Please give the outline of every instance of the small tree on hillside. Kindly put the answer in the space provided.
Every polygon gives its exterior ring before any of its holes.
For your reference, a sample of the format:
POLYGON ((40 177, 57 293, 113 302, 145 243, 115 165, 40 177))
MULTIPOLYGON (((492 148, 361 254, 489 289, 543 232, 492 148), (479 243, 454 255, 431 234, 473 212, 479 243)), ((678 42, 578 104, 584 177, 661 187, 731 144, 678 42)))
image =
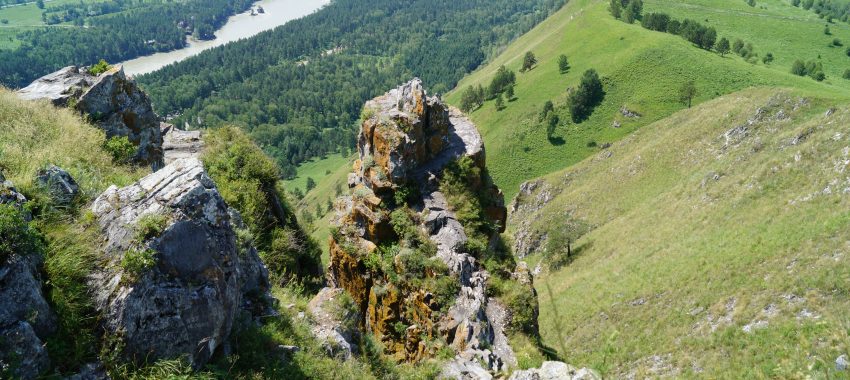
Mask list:
POLYGON ((589 69, 583 75, 579 87, 569 95, 568 102, 573 122, 578 123, 588 118, 593 111, 594 107, 601 102, 605 95, 602 83, 597 72, 593 69, 589 69))
POLYGON ((772 53, 768 52, 763 58, 762 60, 764 64, 769 64, 774 61, 774 57, 772 53))
POLYGON ((719 40, 715 47, 716 51, 722 56, 724 56, 730 52, 730 44, 728 40, 724 37, 719 40))
POLYGON ((680 101, 687 105, 689 109, 691 107, 693 98, 698 94, 697 88, 696 87, 694 81, 689 81, 684 83, 680 89, 679 93, 679 97, 680 101))
POLYGON ((306 192, 310 192, 312 190, 316 187, 316 183, 312 177, 308 177, 306 181, 306 192))
POLYGON ((733 44, 732 46, 732 50, 735 54, 739 54, 740 56, 740 53, 744 48, 745 45, 743 40, 739 39, 736 39, 733 44))
POLYGON ((37 8, 40 9, 44 9, 45 7, 44 1, 42 0, 37 0, 36 3, 37 8))
POLYGON ((507 87, 505 91, 505 96, 508 101, 512 101, 515 97, 514 89, 514 85, 511 85, 507 87))
POLYGON ((537 62, 536 56, 530 51, 525 54, 523 61, 523 64, 521 70, 523 72, 530 70, 536 65, 538 61, 537 62))
POLYGON ((461 96, 461 100, 459 106, 462 112, 467 113, 471 112, 475 108, 476 102, 476 92, 474 88, 470 84, 463 92, 461 96))
POLYGON ((831 35, 831 31, 830 30, 829 25, 825 25, 824 32, 825 35, 831 35))
POLYGON ((562 53, 559 57, 558 62, 559 70, 561 74, 567 73, 570 69, 570 67, 567 56, 563 54, 562 53))

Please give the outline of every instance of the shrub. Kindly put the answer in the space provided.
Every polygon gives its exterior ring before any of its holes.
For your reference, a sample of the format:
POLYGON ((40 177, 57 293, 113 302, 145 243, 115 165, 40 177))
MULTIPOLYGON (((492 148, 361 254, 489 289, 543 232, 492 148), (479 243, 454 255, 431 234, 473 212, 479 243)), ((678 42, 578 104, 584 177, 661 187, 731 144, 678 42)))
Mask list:
POLYGON ((104 148, 112 157, 117 163, 127 163, 135 156, 137 149, 135 145, 130 142, 128 136, 114 136, 106 141, 104 144, 104 148))
POLYGON ((91 75, 98 76, 111 69, 113 67, 104 60, 102 58, 98 63, 90 67, 88 71, 91 75))
POLYGON ((168 216, 161 214, 154 213, 150 214, 147 214, 139 218, 135 228, 136 234, 136 239, 138 242, 142 242, 148 239, 159 236, 165 229, 169 221, 168 216))
POLYGON ((311 286, 316 285, 321 281, 321 252, 317 244, 301 229, 294 214, 277 185, 280 178, 280 172, 277 165, 243 132, 236 128, 220 128, 209 132, 206 136, 207 147, 202 159, 207 170, 225 201, 232 207, 239 211, 244 221, 254 238, 254 243, 269 266, 273 276, 280 282, 296 277, 311 286))
POLYGON ((156 265, 156 251, 149 249, 130 248, 123 256, 120 265, 125 271, 134 276, 140 275, 145 271, 156 265))
POLYGON ((843 74, 843 79, 850 79, 850 69, 846 69, 843 74))

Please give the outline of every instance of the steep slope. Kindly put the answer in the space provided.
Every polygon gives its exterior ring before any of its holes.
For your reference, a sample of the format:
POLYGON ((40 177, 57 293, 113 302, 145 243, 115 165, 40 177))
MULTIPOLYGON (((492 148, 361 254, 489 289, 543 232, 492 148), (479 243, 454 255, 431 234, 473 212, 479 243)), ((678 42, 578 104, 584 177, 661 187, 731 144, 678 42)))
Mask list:
POLYGON ((827 99, 803 96, 797 91, 762 88, 731 94, 679 113, 644 128, 576 166, 524 185, 510 217, 510 232, 516 236, 517 253, 538 252, 528 259, 540 263, 541 329, 545 343, 560 350, 569 361, 594 368, 611 377, 668 375, 713 378, 797 378, 807 376, 847 376, 839 371, 850 347, 846 310, 850 303, 850 232, 848 214, 850 187, 850 106, 827 99))
MULTIPOLYGON (((646 30, 638 24, 627 24, 610 16, 607 1, 577 0, 568 3, 565 7, 515 42, 502 54, 460 82, 457 88, 446 97, 449 103, 459 105, 462 90, 471 85, 488 86, 498 68, 503 65, 517 73, 516 100, 505 102, 506 109, 498 111, 491 100, 469 116, 479 127, 488 146, 493 178, 511 199, 523 181, 567 167, 598 151, 603 144, 617 141, 640 127, 661 119, 686 106, 678 98, 679 88, 688 81, 694 81, 698 90, 697 103, 755 85, 776 85, 796 88, 826 96, 848 97, 847 85, 839 77, 837 64, 829 74, 829 83, 818 83, 808 78, 797 77, 789 73, 791 57, 783 51, 808 52, 799 58, 814 59, 814 53, 844 54, 837 49, 802 38, 790 38, 799 31, 775 24, 771 33, 754 42, 759 53, 773 50, 778 59, 773 65, 751 64, 733 55, 722 56, 698 48, 678 36, 646 30), (602 78, 606 97, 589 119, 579 124, 570 123, 566 103, 568 88, 577 86, 584 70, 595 68, 602 78), (552 100, 561 121, 552 139, 547 139, 545 126, 537 117, 547 100, 552 100), (518 73, 527 50, 535 54, 540 64, 525 73, 518 73), (568 73, 560 74, 557 60, 560 54, 566 54, 572 67, 568 73), (626 117, 621 111, 624 107, 642 116, 638 118, 626 117)), ((753 23, 749 13, 722 13, 728 22, 717 26, 719 36, 750 38, 744 31, 753 23)), ((647 1, 647 11, 664 11, 675 6, 687 10, 690 3, 715 3, 710 1, 660 2, 647 1)), ((790 12, 810 20, 811 15, 803 10, 787 6, 790 12)), ((700 14, 697 9, 691 17, 700 14)))

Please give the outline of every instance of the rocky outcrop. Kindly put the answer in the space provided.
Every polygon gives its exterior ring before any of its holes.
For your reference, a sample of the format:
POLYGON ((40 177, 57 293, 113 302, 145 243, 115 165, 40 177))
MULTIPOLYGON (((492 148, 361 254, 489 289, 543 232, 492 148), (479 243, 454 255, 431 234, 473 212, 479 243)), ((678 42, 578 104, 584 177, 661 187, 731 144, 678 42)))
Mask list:
POLYGON ((268 287, 267 273, 255 250, 247 243, 238 241, 234 229, 241 224, 237 214, 227 206, 198 159, 181 159, 125 188, 111 187, 96 199, 92 207, 105 237, 103 266, 90 278, 97 309, 101 312, 104 330, 128 359, 142 361, 187 356, 195 368, 204 365, 215 352, 226 343, 241 306, 255 311, 256 306, 245 301, 267 293, 268 287))
MULTIPOLYGON (((466 252, 467 234, 439 189, 444 167, 466 156, 480 175, 475 181, 494 201, 485 211, 491 222, 504 228, 506 212, 499 189, 485 181, 485 156, 482 140, 474 124, 457 110, 447 106, 437 97, 427 97, 420 80, 416 79, 367 103, 364 111, 366 115, 358 140, 359 159, 355 163, 348 181, 354 195, 341 198, 337 203, 337 223, 339 230, 330 241, 329 283, 348 292, 360 308, 362 316, 361 326, 381 340, 388 354, 401 361, 417 361, 434 355, 437 348, 431 342, 442 341, 459 354, 454 362, 460 373, 467 371, 487 374, 504 370, 517 362, 504 334, 510 315, 501 304, 487 297, 488 274, 473 255, 466 252), (391 212, 402 209, 397 196, 407 195, 415 227, 435 246, 434 256, 449 268, 447 273, 459 290, 452 300, 440 299, 428 289, 400 285, 390 280, 387 274, 364 263, 378 248, 398 244, 399 238, 390 221, 391 212), (444 309, 438 305, 452 305, 444 309)), ((394 267, 399 267, 405 252, 404 247, 394 259, 394 267)))
POLYGON ((187 131, 181 130, 170 124, 165 123, 161 123, 160 126, 163 138, 163 142, 164 160, 166 165, 176 160, 186 158, 198 157, 203 150, 204 143, 201 137, 201 131, 187 131))
POLYGON ((163 166, 162 136, 158 119, 147 96, 132 79, 128 78, 119 64, 97 76, 89 74, 88 69, 74 66, 67 67, 38 79, 18 92, 21 98, 30 100, 43 99, 50 100, 56 106, 73 108, 90 118, 92 122, 105 131, 107 138, 126 136, 138 149, 134 158, 136 163, 150 165, 155 171, 163 166))
POLYGON ((58 205, 69 205, 76 199, 80 191, 79 185, 68 172, 54 165, 49 165, 48 167, 38 172, 36 178, 37 183, 48 192, 51 199, 58 205))
POLYGON ((50 361, 44 343, 47 337, 56 332, 56 318, 42 292, 42 281, 39 268, 42 264, 41 259, 33 252, 16 252, 0 263, 0 369, 10 369, 15 376, 24 379, 36 378, 50 367, 50 361))
POLYGON ((24 205, 27 201, 26 197, 17 190, 12 182, 7 180, 0 171, 0 204, 6 204, 11 205, 17 209, 22 213, 25 220, 30 221, 31 219, 31 215, 24 207, 24 205))

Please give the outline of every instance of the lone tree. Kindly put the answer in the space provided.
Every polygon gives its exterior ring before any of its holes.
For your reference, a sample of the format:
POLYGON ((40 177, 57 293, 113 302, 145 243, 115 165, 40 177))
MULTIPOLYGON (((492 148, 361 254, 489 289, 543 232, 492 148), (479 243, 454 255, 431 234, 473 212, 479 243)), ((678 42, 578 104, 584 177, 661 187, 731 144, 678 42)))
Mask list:
POLYGON ((567 56, 563 54, 562 53, 559 57, 558 62, 559 69, 561 74, 567 73, 570 69, 570 67, 567 56))
POLYGON ((523 64, 521 70, 523 72, 530 70, 536 65, 538 61, 533 53, 529 51, 525 55, 523 60, 523 64))
POLYGON ((693 98, 698 94, 697 88, 696 87, 694 81, 688 81, 682 85, 679 91, 679 96, 680 102, 686 103, 689 109, 691 107, 693 98))
POLYGON ((569 95, 568 103, 571 113, 571 118, 574 123, 579 123, 589 117, 593 110, 603 99, 605 94, 602 83, 597 72, 593 69, 589 69, 583 75, 579 87, 569 95))
POLYGON ((718 53, 722 56, 724 56, 730 52, 730 44, 728 40, 724 37, 718 41, 718 42, 715 48, 718 53))
POLYGON ((312 190, 316 187, 316 183, 312 177, 308 177, 306 181, 306 191, 308 192, 312 190))

